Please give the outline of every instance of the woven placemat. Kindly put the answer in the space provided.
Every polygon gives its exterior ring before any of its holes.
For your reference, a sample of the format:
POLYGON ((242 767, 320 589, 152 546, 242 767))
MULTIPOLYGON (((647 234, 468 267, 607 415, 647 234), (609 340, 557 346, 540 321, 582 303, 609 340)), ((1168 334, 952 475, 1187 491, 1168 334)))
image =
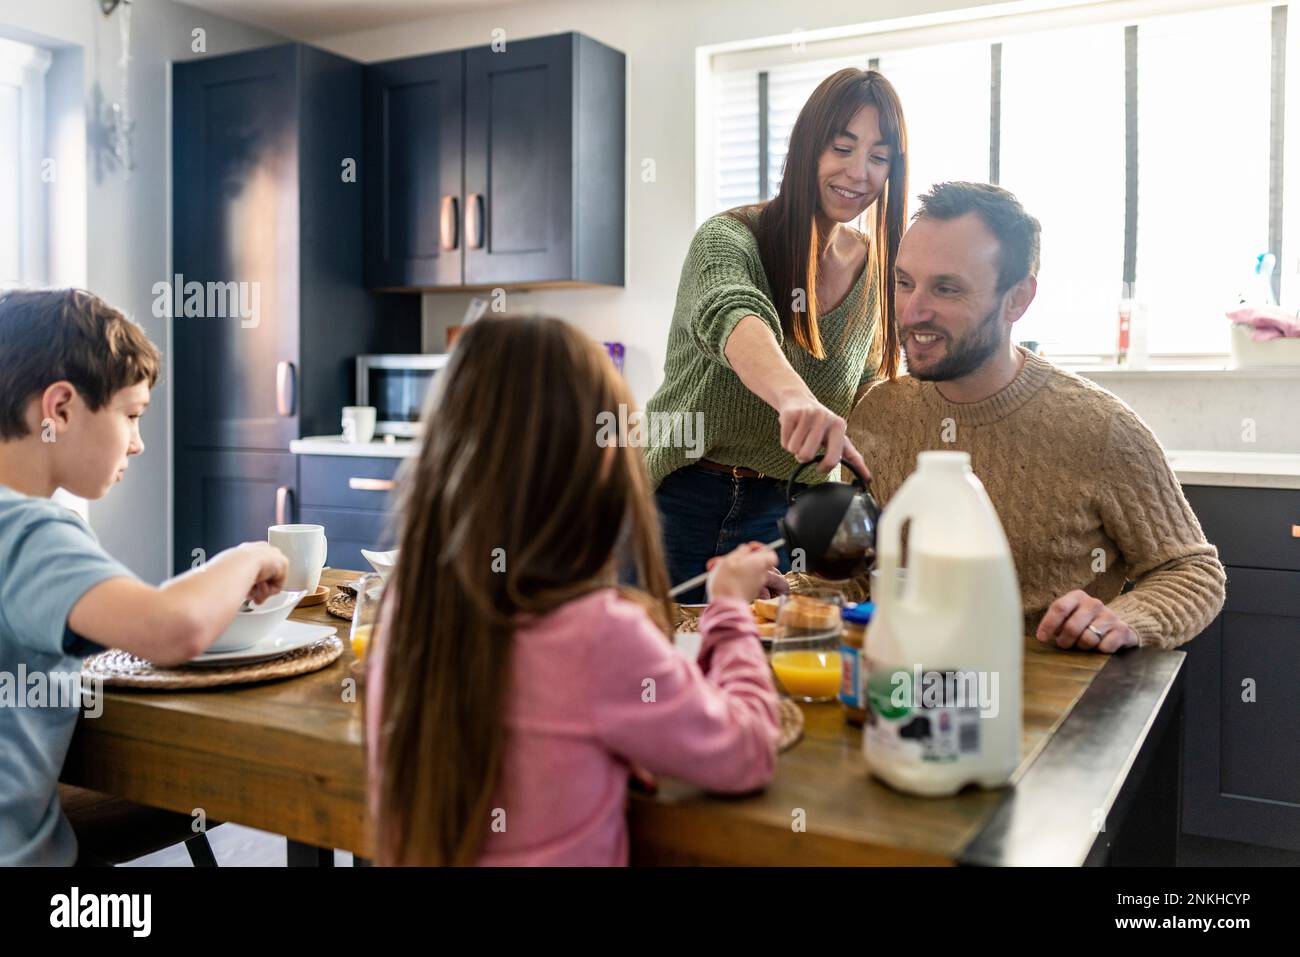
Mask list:
POLYGON ((84 660, 82 668, 83 679, 101 679, 105 686, 154 690, 179 690, 258 682, 300 675, 322 669, 335 661, 343 652, 343 642, 336 636, 328 636, 273 660, 232 667, 159 668, 124 651, 114 649, 94 655, 84 660))
POLYGON ((340 589, 330 597, 326 604, 326 611, 333 616, 347 620, 352 620, 355 603, 354 596, 340 589))
POLYGON ((778 751, 786 751, 801 739, 804 729, 804 717, 803 712, 796 702, 788 698, 782 698, 779 703, 779 714, 780 734, 778 740, 778 751))

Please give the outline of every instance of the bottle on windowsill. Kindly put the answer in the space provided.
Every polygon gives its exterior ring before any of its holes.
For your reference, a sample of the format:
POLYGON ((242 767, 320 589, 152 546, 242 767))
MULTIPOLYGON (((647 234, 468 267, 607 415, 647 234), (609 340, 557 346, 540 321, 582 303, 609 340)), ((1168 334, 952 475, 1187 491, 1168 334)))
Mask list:
POLYGON ((1129 355, 1133 301, 1129 294, 1130 290, 1129 284, 1125 283, 1119 304, 1118 317, 1118 337, 1116 359, 1118 365, 1125 367, 1128 363, 1129 355))

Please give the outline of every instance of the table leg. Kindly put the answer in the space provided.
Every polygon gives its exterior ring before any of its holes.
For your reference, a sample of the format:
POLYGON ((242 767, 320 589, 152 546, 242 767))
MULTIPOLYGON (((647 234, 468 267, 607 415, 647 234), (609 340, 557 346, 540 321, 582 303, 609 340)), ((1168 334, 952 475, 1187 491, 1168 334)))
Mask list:
POLYGON ((210 844, 205 834, 201 833, 185 841, 185 845, 191 859, 192 864, 196 867, 217 867, 218 864, 210 844))
POLYGON ((287 843, 287 867, 334 867, 334 852, 332 848, 322 848, 290 839, 286 839, 287 843))
POLYGON ((1179 829, 1182 771, 1183 698, 1184 678, 1180 674, 1163 707, 1148 745, 1135 763, 1131 786, 1123 790, 1117 804, 1127 805, 1125 814, 1105 862, 1111 866, 1176 866, 1179 829))

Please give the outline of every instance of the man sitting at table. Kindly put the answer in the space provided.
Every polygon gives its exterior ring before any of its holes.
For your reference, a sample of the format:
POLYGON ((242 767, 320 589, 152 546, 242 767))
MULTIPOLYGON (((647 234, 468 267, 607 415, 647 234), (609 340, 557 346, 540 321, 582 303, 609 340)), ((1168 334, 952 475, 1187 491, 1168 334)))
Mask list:
MULTIPOLYGON (((0 294, 0 866, 71 865, 79 859, 76 838, 60 805, 57 782, 82 706, 81 658, 109 647, 121 649, 160 665, 182 663, 200 654, 233 620, 245 596, 260 602, 281 588, 288 567, 285 557, 267 543, 246 543, 211 557, 206 564, 156 587, 144 583, 106 553, 79 515, 50 499, 58 488, 85 499, 102 499, 124 477, 131 458, 144 452, 138 425, 162 366, 160 353, 137 325, 103 301, 82 290, 10 290, 0 294)), ((92 686, 86 714, 97 717, 99 688, 92 686)))
MULTIPOLYGON (((1040 641, 1110 653, 1127 646, 1175 647, 1200 633, 1223 607, 1225 575, 1214 546, 1208 544, 1157 439, 1137 415, 1114 395, 1012 343, 1012 329, 1035 298, 1041 228, 1010 192, 992 185, 950 181, 924 195, 898 253, 895 272, 897 315, 909 375, 877 385, 853 408, 847 433, 873 470, 872 490, 884 507, 915 467, 919 451, 965 450, 1000 516, 1012 549, 1019 578, 1026 630, 1040 641)), ((864 579, 849 589, 864 595, 864 579)))

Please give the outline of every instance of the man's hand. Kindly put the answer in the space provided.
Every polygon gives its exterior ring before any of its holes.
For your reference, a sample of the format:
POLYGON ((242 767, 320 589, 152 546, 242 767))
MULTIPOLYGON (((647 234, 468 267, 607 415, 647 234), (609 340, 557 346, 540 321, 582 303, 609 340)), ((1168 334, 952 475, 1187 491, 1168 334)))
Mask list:
POLYGON ((1083 650, 1095 650, 1109 654, 1125 647, 1137 647, 1140 643, 1137 634, 1101 601, 1081 590, 1074 590, 1055 600, 1045 614, 1035 636, 1041 642, 1053 641, 1061 648, 1078 647, 1083 650))

